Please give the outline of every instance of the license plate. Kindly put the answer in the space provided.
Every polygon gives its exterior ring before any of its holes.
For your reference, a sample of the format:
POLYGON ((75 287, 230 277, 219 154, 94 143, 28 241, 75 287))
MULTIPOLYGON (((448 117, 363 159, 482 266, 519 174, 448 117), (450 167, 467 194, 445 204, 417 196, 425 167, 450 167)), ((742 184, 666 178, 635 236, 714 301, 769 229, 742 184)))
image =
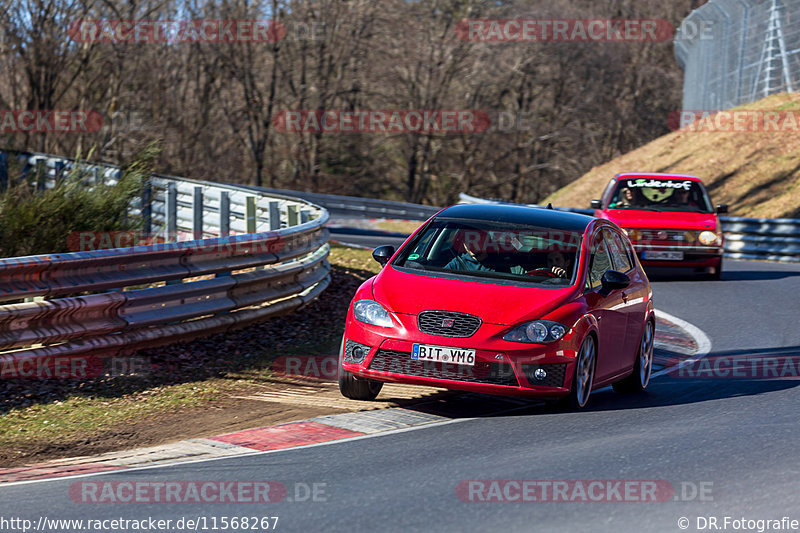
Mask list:
POLYGON ((414 344, 410 359, 425 361, 434 361, 447 363, 451 363, 468 366, 473 366, 475 362, 475 350, 431 345, 414 344))
POLYGON ((660 260, 665 260, 680 261, 684 259, 684 253, 681 251, 655 251, 647 250, 643 252, 643 259, 660 260))

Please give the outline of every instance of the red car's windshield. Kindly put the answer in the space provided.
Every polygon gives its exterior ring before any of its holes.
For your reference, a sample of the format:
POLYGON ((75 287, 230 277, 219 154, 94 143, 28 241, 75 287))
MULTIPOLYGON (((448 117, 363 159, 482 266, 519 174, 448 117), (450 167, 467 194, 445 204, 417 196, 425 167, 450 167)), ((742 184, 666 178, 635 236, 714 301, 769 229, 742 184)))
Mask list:
POLYGON ((704 188, 699 182, 691 180, 655 178, 621 178, 609 201, 608 209, 618 209, 671 211, 678 211, 708 213, 713 212, 712 205, 704 188))
POLYGON ((431 221, 402 251, 392 265, 413 269, 484 278, 501 279, 563 287, 574 283, 582 237, 580 233, 549 228, 526 226, 513 226, 494 221, 443 219, 431 221))

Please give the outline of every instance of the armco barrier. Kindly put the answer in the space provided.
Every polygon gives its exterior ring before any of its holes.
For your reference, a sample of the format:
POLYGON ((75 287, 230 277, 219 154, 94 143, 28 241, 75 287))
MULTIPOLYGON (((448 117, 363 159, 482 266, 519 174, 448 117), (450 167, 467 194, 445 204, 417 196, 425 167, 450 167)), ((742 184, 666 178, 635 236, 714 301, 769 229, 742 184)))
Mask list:
MULTIPOLYGON (((800 262, 800 219, 764 219, 733 217, 720 217, 723 232, 725 236, 725 257, 748 259, 771 260, 789 262, 800 262)), ((461 192, 459 196, 460 203, 507 203, 474 197, 461 192)), ((555 209, 586 214, 593 214, 595 210, 587 209, 555 207, 555 209)))
MULTIPOLYGON (((127 355, 139 349, 177 342, 245 325, 273 316, 298 310, 319 295, 329 284, 327 211, 315 204, 278 194, 268 195, 241 187, 154 175, 130 213, 145 220, 144 233, 163 237, 158 244, 0 259, 0 302, 8 302, 0 306, 0 368, 48 357, 127 355), (179 234, 198 238, 173 243, 179 234)), ((58 175, 74 165, 76 161, 40 154, 27 154, 28 164, 44 173, 43 187, 52 187, 58 175)), ((86 165, 93 180, 114 183, 120 169, 109 165, 86 165)))
POLYGON ((410 203, 368 198, 343 196, 288 190, 272 189, 260 187, 248 187, 269 194, 285 194, 304 199, 326 208, 331 214, 356 218, 385 218, 407 220, 426 220, 439 211, 442 208, 410 203))

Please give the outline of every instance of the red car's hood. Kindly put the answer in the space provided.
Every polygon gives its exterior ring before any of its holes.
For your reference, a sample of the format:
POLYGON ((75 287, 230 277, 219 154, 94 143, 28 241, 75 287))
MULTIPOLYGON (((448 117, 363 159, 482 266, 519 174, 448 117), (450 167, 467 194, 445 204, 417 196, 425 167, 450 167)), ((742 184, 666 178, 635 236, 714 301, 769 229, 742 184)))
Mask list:
POLYGON ((478 316, 486 323, 506 325, 515 325, 525 321, 540 318, 575 297, 575 287, 547 289, 466 281, 401 272, 388 265, 378 276, 372 286, 374 298, 392 312, 416 315, 423 310, 443 310, 463 312, 478 316))
POLYGON ((716 230, 717 225, 717 216, 713 213, 701 213, 691 212, 630 210, 610 209, 602 213, 603 217, 624 228, 644 228, 716 230))

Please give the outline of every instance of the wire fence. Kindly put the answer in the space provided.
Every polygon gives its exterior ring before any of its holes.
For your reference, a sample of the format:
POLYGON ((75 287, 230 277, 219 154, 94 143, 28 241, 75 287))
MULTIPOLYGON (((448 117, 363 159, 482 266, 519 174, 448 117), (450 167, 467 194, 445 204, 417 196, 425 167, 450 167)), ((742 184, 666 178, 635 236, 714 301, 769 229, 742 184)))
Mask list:
POLYGON ((683 110, 697 111, 726 109, 755 101, 779 92, 793 92, 800 87, 800 0, 712 0, 695 10, 682 22, 675 39, 676 58, 684 73, 683 110))

